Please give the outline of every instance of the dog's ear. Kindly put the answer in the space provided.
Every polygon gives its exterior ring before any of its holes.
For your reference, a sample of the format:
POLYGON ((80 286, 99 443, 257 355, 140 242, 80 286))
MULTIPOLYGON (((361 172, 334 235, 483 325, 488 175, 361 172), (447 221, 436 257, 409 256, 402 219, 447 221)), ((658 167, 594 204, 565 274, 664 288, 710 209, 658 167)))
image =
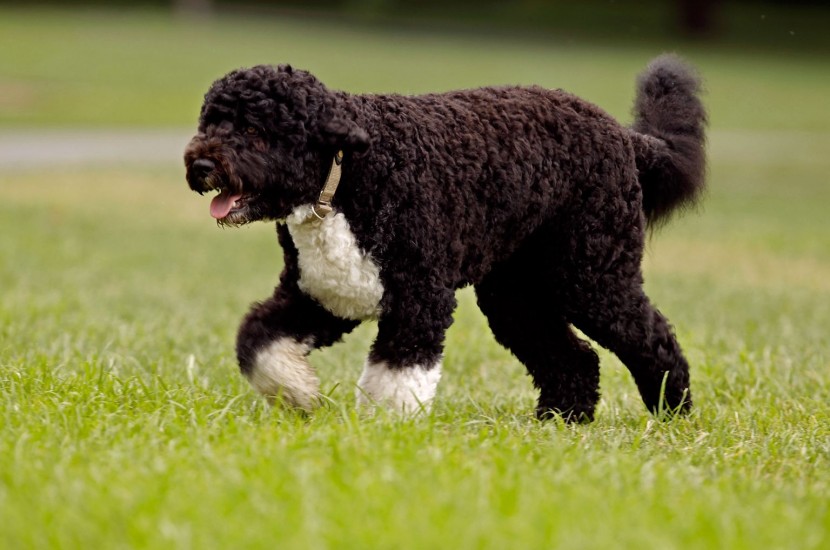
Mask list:
POLYGON ((322 125, 321 131, 323 144, 338 149, 359 154, 365 152, 370 147, 370 138, 366 131, 351 120, 340 118, 333 118, 322 125))

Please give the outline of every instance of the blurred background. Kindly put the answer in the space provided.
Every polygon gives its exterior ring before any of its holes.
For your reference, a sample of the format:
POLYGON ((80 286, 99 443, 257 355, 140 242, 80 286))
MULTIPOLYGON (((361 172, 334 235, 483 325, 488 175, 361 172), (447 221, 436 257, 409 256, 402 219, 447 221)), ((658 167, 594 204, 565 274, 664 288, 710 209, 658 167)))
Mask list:
POLYGON ((182 126, 194 124, 201 97, 211 81, 231 69, 258 63, 290 63, 317 73, 328 85, 354 91, 392 91, 412 93, 491 84, 533 83, 569 89, 624 117, 629 110, 633 76, 650 57, 666 50, 676 51, 695 60, 708 78, 713 128, 743 127, 828 129, 829 109, 807 114, 798 107, 825 95, 830 51, 830 8, 825 0, 718 1, 714 0, 368 0, 254 1, 184 0, 162 1, 0 2, 0 123, 5 127, 137 127, 182 126))

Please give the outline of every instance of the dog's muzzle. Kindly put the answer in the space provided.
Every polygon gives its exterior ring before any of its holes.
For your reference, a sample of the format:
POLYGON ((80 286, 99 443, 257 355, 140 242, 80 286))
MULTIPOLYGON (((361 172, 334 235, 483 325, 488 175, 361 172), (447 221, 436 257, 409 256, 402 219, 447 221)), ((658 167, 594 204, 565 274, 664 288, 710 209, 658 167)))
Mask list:
POLYGON ((216 167, 214 162, 208 159, 196 159, 191 166, 191 173, 193 178, 200 181, 204 181, 215 169, 216 167))
POLYGON ((216 188, 220 186, 218 179, 217 165, 214 161, 204 158, 198 158, 191 163, 187 168, 186 179, 191 189, 201 194, 216 188))

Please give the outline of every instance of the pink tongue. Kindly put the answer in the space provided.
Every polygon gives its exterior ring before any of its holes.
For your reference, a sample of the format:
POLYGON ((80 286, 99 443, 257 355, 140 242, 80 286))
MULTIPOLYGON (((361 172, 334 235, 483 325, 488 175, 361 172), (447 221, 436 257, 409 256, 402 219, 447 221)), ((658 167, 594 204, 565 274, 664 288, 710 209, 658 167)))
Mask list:
POLYGON ((241 198, 240 194, 233 195, 229 190, 223 190, 221 193, 213 198, 210 207, 210 215, 218 220, 227 216, 236 201, 241 198))

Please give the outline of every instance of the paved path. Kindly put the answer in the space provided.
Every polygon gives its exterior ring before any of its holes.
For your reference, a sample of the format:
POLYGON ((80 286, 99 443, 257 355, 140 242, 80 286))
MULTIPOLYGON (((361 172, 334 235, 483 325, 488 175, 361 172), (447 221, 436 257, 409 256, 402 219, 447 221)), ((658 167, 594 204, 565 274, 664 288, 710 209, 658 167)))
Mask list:
POLYGON ((193 132, 187 129, 117 130, 16 130, 0 129, 0 169, 33 169, 47 167, 93 164, 182 164, 182 153, 193 132))

